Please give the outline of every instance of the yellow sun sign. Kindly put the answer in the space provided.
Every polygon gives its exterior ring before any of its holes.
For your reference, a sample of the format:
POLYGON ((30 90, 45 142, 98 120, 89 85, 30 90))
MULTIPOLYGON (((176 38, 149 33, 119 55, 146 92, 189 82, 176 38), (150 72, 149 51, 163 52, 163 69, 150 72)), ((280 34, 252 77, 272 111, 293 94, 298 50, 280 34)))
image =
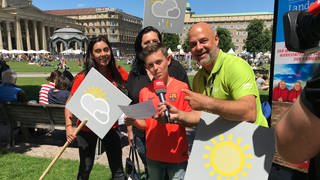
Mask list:
POLYGON ((232 134, 230 134, 226 137, 220 135, 217 140, 216 138, 211 139, 212 146, 205 146, 205 149, 209 151, 209 154, 204 154, 203 157, 205 159, 209 159, 210 162, 204 165, 205 168, 212 168, 212 171, 210 171, 210 176, 216 176, 217 180, 221 180, 224 178, 227 180, 239 180, 239 177, 247 177, 248 175, 245 169, 251 169, 252 165, 246 161, 253 158, 253 154, 245 154, 245 151, 251 147, 247 144, 241 147, 242 138, 234 139, 232 134))
POLYGON ((106 92, 102 89, 98 87, 92 86, 84 90, 84 93, 92 94, 95 98, 99 98, 105 100, 106 100, 106 92))

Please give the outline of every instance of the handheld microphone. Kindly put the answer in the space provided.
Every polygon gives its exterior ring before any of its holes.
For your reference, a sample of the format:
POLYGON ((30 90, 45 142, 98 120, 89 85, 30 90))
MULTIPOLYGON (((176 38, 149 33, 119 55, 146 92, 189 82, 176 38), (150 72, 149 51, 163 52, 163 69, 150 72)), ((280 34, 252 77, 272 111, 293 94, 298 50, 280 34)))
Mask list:
MULTIPOLYGON (((160 102, 164 103, 165 101, 165 97, 166 89, 165 82, 164 84, 163 80, 154 80, 153 83, 153 85, 155 92, 159 98, 160 100, 160 102)), ((165 117, 167 121, 167 122, 171 123, 170 116, 168 109, 166 109, 164 113, 165 113, 165 117)))

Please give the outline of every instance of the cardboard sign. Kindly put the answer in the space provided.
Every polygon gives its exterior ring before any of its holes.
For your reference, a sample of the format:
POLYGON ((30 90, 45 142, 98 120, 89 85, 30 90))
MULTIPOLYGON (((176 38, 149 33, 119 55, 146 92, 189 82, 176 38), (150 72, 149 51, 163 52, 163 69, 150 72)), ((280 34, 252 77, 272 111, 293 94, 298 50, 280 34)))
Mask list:
POLYGON ((228 179, 247 180, 252 179, 267 180, 268 178, 271 167, 275 144, 273 128, 267 128, 255 125, 251 123, 225 120, 216 115, 204 112, 201 113, 201 121, 197 128, 196 134, 185 177, 186 180, 203 179, 228 179))
POLYGON ((78 119, 83 120, 88 120, 86 126, 88 127, 96 134, 101 138, 103 138, 121 115, 123 113, 117 105, 128 105, 131 101, 125 94, 116 87, 95 69, 93 67, 86 76, 72 97, 66 105, 66 106, 78 119))
POLYGON ((155 0, 151 1, 149 0, 145 0, 144 9, 144 14, 143 27, 150 26, 152 26, 156 28, 161 32, 170 33, 182 33, 184 25, 185 12, 186 6, 186 0, 155 0))

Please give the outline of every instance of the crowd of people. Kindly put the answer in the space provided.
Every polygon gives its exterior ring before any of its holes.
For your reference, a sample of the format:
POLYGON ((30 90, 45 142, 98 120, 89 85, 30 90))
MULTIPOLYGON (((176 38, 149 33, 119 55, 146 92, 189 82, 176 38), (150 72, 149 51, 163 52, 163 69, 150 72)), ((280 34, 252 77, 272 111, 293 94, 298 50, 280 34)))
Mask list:
MULTIPOLYGON (((264 90, 263 83, 259 86, 254 73, 250 65, 239 57, 227 54, 219 48, 219 37, 216 31, 208 24, 201 22, 191 26, 188 34, 190 47, 192 56, 202 68, 198 71, 193 80, 192 89, 189 84, 187 75, 183 67, 168 54, 165 47, 162 43, 161 35, 158 30, 151 26, 143 28, 136 38, 135 45, 136 56, 129 73, 116 64, 111 45, 106 36, 99 36, 91 39, 85 57, 83 70, 74 77, 66 72, 53 71, 48 78, 48 83, 41 86, 39 97, 39 103, 46 104, 65 104, 73 95, 91 68, 95 68, 118 88, 126 92, 132 100, 132 104, 151 100, 157 113, 150 118, 140 119, 125 118, 130 146, 135 145, 146 168, 147 179, 153 180, 174 179, 184 179, 189 156, 186 132, 186 127, 195 127, 200 121, 200 110, 216 114, 229 121, 245 121, 261 126, 268 127, 268 123, 262 112, 261 104, 259 96, 259 87, 264 90), (154 87, 154 82, 161 82, 166 87, 165 102, 160 102, 154 87)), ((89 179, 94 162, 98 136, 85 126, 76 134, 72 124, 73 114, 65 108, 66 138, 68 142, 76 141, 78 146, 80 162, 78 172, 77 179, 89 179)), ((103 148, 107 155, 112 176, 112 179, 126 179, 122 161, 121 140, 117 121, 101 141, 103 148)), ((0 86, 0 96, 4 95, 2 91, 16 94, 5 97, 14 97, 13 101, 24 101, 22 89, 15 86, 16 74, 9 70, 5 70, 2 74, 2 82, 0 86), (9 74, 13 79, 8 78, 9 74)), ((287 89, 284 81, 280 81, 279 86, 273 89, 273 100, 284 101, 300 102, 298 96, 302 91, 301 83, 297 82, 291 92, 287 89)), ((287 120, 283 120, 276 132, 281 154, 290 150, 284 147, 288 134, 279 131, 287 120)), ((288 159, 292 158, 296 161, 302 161, 306 158, 294 159, 289 152, 288 159)), ((306 118, 318 119, 308 113, 306 118)), ((307 96, 304 100, 313 101, 307 96)), ((281 178, 274 174, 273 179, 281 178)), ((315 110, 310 111, 318 115, 315 110)), ((81 122, 78 118, 77 125, 81 122)), ((312 155, 319 150, 314 150, 312 155)))

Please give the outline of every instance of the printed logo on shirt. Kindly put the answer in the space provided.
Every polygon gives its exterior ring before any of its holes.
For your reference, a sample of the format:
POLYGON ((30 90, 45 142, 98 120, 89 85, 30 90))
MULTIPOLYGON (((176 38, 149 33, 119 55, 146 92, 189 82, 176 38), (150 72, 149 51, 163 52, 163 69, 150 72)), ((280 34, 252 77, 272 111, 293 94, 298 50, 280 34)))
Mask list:
POLYGON ((253 87, 252 83, 246 83, 241 86, 245 89, 249 89, 253 87))
POLYGON ((177 94, 175 93, 170 93, 169 96, 170 101, 176 101, 177 97, 177 94))
POLYGON ((220 90, 219 89, 218 87, 213 87, 213 92, 216 93, 220 90))

